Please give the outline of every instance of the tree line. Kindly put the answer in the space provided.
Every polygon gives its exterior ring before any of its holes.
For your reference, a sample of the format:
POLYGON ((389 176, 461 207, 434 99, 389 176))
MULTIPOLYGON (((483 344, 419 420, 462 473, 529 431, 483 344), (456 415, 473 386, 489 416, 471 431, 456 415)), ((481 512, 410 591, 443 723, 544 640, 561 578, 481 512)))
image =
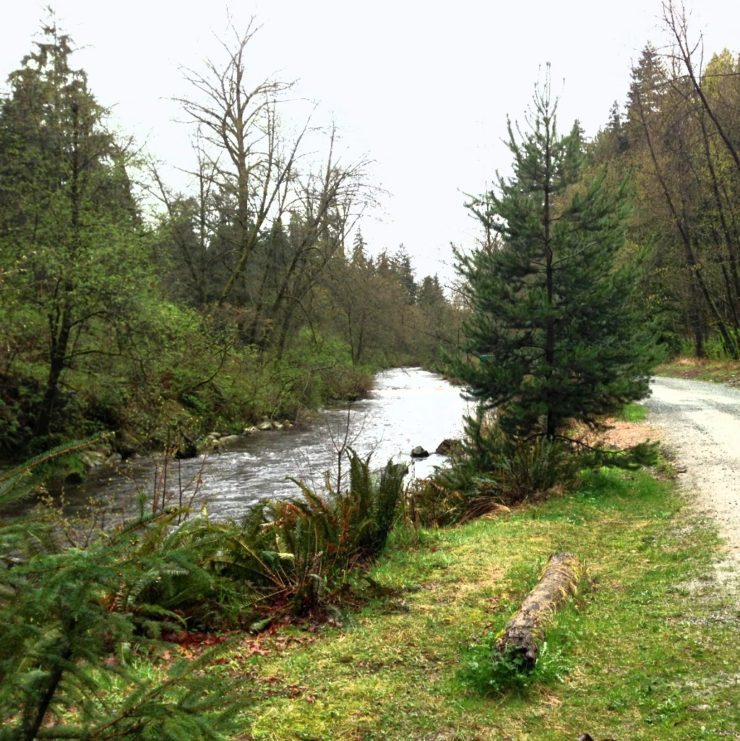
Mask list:
MULTIPOLYGON (((459 347, 462 317, 474 308, 465 286, 468 275, 451 298, 434 275, 418 279, 405 249, 380 252, 362 238, 361 219, 378 196, 369 179, 367 161, 341 155, 337 130, 314 127, 309 118, 298 128, 288 126, 292 85, 279 80, 251 80, 248 65, 253 25, 224 43, 222 57, 186 74, 193 94, 179 101, 192 128, 193 164, 187 192, 175 191, 158 168, 111 128, 108 115, 89 88, 86 73, 73 65, 73 41, 51 24, 11 76, 0 109, 0 456, 10 457, 39 452, 66 439, 106 429, 122 430, 125 450, 196 437, 218 427, 233 430, 264 417, 295 416, 300 409, 363 393, 373 367, 406 363, 436 364, 443 353, 459 347)), ((650 316, 655 339, 672 353, 740 355, 739 155, 740 61, 728 50, 713 55, 706 64, 682 14, 666 2, 663 21, 671 42, 660 51, 648 44, 634 68, 626 102, 615 103, 607 123, 590 142, 578 127, 569 140, 578 153, 578 174, 567 174, 569 192, 599 176, 608 189, 623 189, 625 240, 615 256, 619 264, 632 266, 640 300, 650 316)), ((491 248, 504 215, 488 215, 486 198, 474 204, 485 228, 483 244, 491 248)))
POLYGON ((433 364, 457 330, 457 312, 434 275, 418 281, 404 249, 372 257, 360 233, 360 220, 374 196, 364 159, 346 163, 338 153, 337 132, 313 127, 309 119, 295 132, 285 125, 291 85, 277 80, 251 81, 247 69, 252 26, 223 45, 224 58, 187 73, 193 96, 179 100, 193 130, 192 187, 185 193, 174 191, 156 167, 111 128, 108 114, 90 89, 85 71, 74 67, 72 40, 52 24, 8 79, 8 91, 0 102, 0 381, 0 454, 9 457, 38 452, 65 439, 106 429, 125 431, 128 448, 165 444, 182 436, 195 437, 217 426, 234 429, 265 416, 294 416, 303 408, 363 392, 373 369, 388 364, 433 364), (155 217, 145 215, 153 200, 157 205, 155 217))
POLYGON ((624 107, 615 102, 610 119, 591 144, 593 168, 608 167, 612 180, 630 179, 632 212, 628 234, 633 249, 624 258, 635 259, 641 246, 647 252, 642 281, 643 298, 656 321, 656 331, 673 352, 687 351, 700 358, 714 353, 737 359, 740 353, 740 57, 726 49, 714 54, 705 63, 702 39, 691 34, 684 11, 670 1, 663 4, 663 24, 668 43, 660 50, 648 43, 631 72, 631 83, 624 107))

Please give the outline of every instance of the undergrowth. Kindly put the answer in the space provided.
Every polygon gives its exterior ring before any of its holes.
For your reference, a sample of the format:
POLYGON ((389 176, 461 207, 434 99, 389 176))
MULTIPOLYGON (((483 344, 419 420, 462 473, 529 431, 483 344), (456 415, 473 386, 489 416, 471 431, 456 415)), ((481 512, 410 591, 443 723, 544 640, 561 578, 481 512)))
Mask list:
POLYGON ((309 640, 279 648, 280 637, 265 636, 260 653, 246 659, 231 654, 230 672, 255 675, 267 689, 242 719, 245 734, 256 739, 309 738, 525 738, 572 739, 588 731, 593 737, 703 739, 733 736, 740 731, 736 710, 737 618, 711 576, 718 541, 714 532, 685 506, 672 484, 643 472, 603 468, 584 474, 578 491, 449 529, 420 530, 418 539, 387 552, 370 572, 371 578, 392 592, 364 606, 350 626, 329 628, 309 640), (524 594, 531 589, 547 556, 563 549, 583 559, 590 581, 574 604, 559 612, 546 634, 547 648, 538 669, 529 676, 489 664, 491 643, 524 594))
MULTIPOLYGON (((593 445, 565 434, 551 439, 543 435, 516 437, 505 432, 494 416, 479 407, 476 414, 466 418, 463 439, 450 456, 449 465, 439 469, 430 479, 414 483, 409 492, 407 508, 411 520, 423 526, 445 526, 474 519, 501 508, 542 500, 556 494, 577 489, 581 482, 580 471, 597 470, 603 466, 635 469, 656 464, 658 457, 657 443, 641 443, 623 450, 612 449, 600 444, 593 445)), ((626 406, 624 413, 635 419, 644 417, 644 408, 636 404, 626 406)))
MULTIPOLYGON (((234 706, 247 707, 251 681, 234 685, 219 675, 203 674, 218 648, 195 660, 171 660, 173 637, 195 630, 266 627, 278 614, 304 616, 330 607, 357 583, 357 572, 381 553, 385 546, 401 498, 404 467, 390 463, 377 475, 370 472, 370 461, 349 453, 350 473, 347 487, 320 495, 300 483, 301 497, 257 506, 242 522, 215 522, 153 498, 152 510, 106 531, 86 523, 84 539, 70 522, 31 515, 0 520, 0 620, 4 633, 0 648, 0 713, 8 720, 0 738, 141 736, 151 738, 214 738, 233 726, 234 706), (165 655, 167 670, 141 675, 135 667, 158 662, 165 655)), ((50 452, 0 476, 0 514, 29 494, 40 469, 52 456, 68 454, 85 443, 50 452)))

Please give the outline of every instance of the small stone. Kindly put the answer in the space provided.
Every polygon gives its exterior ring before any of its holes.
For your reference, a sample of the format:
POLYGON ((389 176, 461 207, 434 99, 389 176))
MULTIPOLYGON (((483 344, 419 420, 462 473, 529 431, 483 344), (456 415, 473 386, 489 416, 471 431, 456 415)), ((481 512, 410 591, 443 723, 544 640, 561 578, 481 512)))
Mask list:
POLYGON ((244 439, 241 435, 229 435, 218 439, 217 443, 218 449, 226 449, 235 447, 242 443, 244 439))

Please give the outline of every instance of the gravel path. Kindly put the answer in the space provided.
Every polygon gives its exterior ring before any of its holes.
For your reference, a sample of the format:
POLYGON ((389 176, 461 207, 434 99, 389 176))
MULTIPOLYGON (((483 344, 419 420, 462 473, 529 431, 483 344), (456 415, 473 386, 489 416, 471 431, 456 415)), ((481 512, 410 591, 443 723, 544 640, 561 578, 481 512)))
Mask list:
POLYGON ((662 429, 666 443, 675 451, 679 466, 687 468, 681 477, 686 490, 696 495, 698 506, 713 515, 728 546, 728 565, 736 577, 740 569, 740 390, 716 384, 683 379, 658 377, 651 384, 652 396, 645 402, 651 413, 649 423, 662 429))

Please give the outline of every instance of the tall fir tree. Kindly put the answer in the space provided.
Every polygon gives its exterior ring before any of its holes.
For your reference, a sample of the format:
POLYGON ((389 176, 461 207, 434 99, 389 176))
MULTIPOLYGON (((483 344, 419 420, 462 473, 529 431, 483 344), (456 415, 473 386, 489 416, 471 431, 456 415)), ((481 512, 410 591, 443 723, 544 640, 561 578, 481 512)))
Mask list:
POLYGON ((502 426, 511 436, 558 436, 570 419, 594 423, 601 416, 647 394, 651 356, 634 292, 634 264, 618 264, 617 255, 624 242, 625 199, 623 190, 609 191, 602 176, 587 184, 581 182, 584 143, 577 124, 567 136, 557 135, 555 108, 547 85, 536 93, 528 130, 523 133, 509 125, 509 147, 514 159, 512 178, 499 178, 498 188, 470 204, 487 231, 497 235, 494 243, 465 256, 458 253, 458 266, 472 311, 465 328, 467 358, 456 363, 456 370, 474 398, 497 411, 502 426))

